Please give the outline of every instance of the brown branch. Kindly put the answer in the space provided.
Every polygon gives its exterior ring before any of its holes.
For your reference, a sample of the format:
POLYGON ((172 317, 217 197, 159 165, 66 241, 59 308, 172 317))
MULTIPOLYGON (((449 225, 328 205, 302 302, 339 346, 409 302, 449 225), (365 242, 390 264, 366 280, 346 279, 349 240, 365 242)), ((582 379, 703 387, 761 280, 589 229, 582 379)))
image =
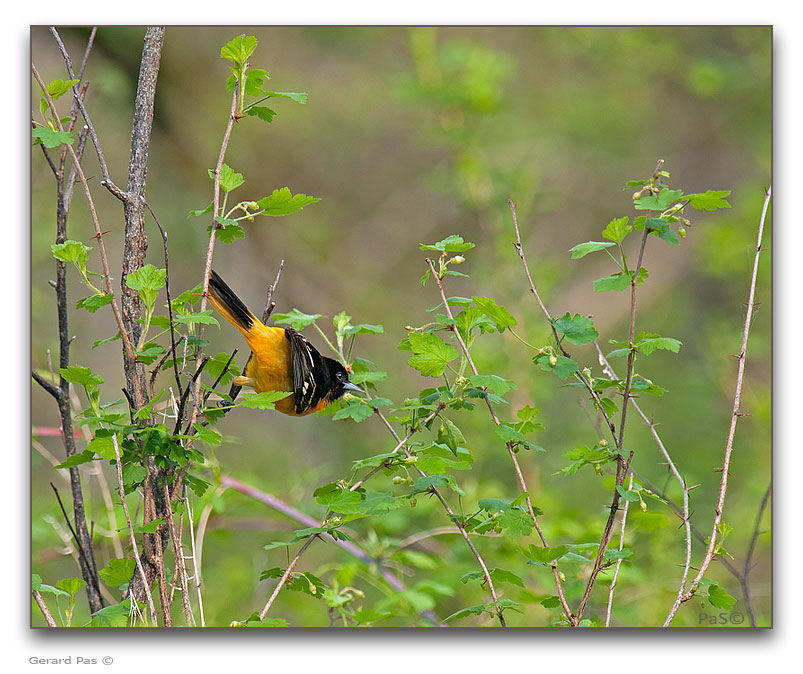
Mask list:
POLYGON ((43 615, 48 627, 58 627, 42 596, 38 590, 33 590, 32 593, 34 599, 43 615))
POLYGON ((718 527, 721 523, 728 483, 728 474, 732 453, 737 421, 742 415, 740 406, 746 359, 747 345, 755 300, 755 292, 757 281, 759 260, 765 220, 771 197, 771 186, 766 193, 759 222, 756 247, 750 283, 749 293, 740 349, 738 356, 738 367, 731 419, 725 447, 722 465, 722 474, 716 508, 707 550, 697 574, 686 593, 672 609, 667 618, 667 624, 671 622, 680 604, 692 598, 715 554, 718 527))

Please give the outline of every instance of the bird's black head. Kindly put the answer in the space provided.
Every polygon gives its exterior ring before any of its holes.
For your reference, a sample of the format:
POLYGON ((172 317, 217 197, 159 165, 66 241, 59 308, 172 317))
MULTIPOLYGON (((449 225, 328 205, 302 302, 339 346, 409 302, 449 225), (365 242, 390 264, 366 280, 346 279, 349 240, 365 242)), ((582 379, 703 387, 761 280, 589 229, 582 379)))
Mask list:
POLYGON ((329 397, 331 402, 341 397, 348 391, 352 391, 361 393, 365 393, 361 388, 349 381, 348 373, 344 367, 340 362, 330 358, 323 358, 324 362, 330 381, 329 397))

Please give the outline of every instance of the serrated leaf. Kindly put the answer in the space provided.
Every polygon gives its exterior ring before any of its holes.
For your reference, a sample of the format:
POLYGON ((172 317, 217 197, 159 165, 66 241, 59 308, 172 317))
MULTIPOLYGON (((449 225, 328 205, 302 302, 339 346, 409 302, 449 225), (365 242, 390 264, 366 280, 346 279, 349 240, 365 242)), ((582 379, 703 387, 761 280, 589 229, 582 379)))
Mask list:
POLYGON ((643 196, 633 202, 636 210, 655 210, 662 211, 666 209, 683 196, 683 190, 671 190, 664 188, 656 195, 643 196))
POLYGON ((95 313, 98 309, 111 303, 114 297, 114 293, 108 293, 100 295, 95 294, 80 300, 76 303, 76 308, 86 310, 90 313, 95 313))
POLYGON ((602 232, 603 237, 615 243, 621 243, 624 239, 633 229, 632 225, 628 224, 629 218, 627 216, 620 218, 616 218, 611 221, 602 232))
POLYGON ((107 585, 111 587, 117 587, 128 584, 132 577, 136 564, 135 559, 125 558, 115 558, 109 560, 106 567, 97 572, 107 585))
POLYGON ((272 318, 274 322, 282 324, 288 324, 296 330, 300 331, 304 328, 314 323, 317 319, 326 317, 320 314, 306 314, 295 308, 291 312, 284 314, 274 314, 272 318))
POLYGON ((565 334, 565 338, 570 342, 577 345, 582 345, 591 343, 599 337, 597 330, 593 327, 593 323, 590 318, 577 314, 572 316, 567 312, 564 316, 552 322, 556 330, 565 334))
POLYGON ((43 125, 32 130, 31 134, 35 141, 45 145, 46 148, 54 148, 64 144, 72 145, 74 141, 73 132, 66 132, 55 131, 43 125))
POLYGON ((271 216, 282 216, 297 212, 307 205, 320 201, 320 199, 300 193, 293 195, 287 186, 283 188, 274 190, 271 196, 260 199, 257 203, 260 208, 263 209, 262 215, 271 216))
POLYGON ((571 254, 571 259, 579 259, 590 253, 598 251, 616 245, 616 242, 605 242, 589 241, 577 245, 568 250, 571 254))
POLYGON ((265 106, 251 106, 245 110, 245 113, 250 116, 254 116, 268 123, 271 123, 273 118, 277 113, 273 110, 265 106))
POLYGON ((293 394, 289 392, 266 391, 259 393, 245 393, 239 405, 251 409, 258 409, 262 410, 275 409, 275 402, 283 399, 293 394))
POLYGON ((458 357, 456 349, 434 334, 428 333, 411 333, 408 339, 414 355, 406 362, 424 376, 437 377, 442 376, 447 364, 458 357))
POLYGON ((499 332, 503 332, 506 328, 510 328, 516 325, 517 321, 512 315, 504 306, 498 305, 494 299, 489 297, 480 297, 474 296, 472 298, 476 305, 484 315, 493 320, 499 332))
POLYGON ((243 65, 254 52, 258 44, 257 38, 253 36, 247 36, 243 34, 234 38, 221 48, 220 55, 223 58, 231 61, 239 65, 243 65))
POLYGON ((729 208, 732 206, 723 198, 730 194, 731 190, 709 190, 703 193, 685 195, 684 199, 687 199, 690 206, 697 210, 713 211, 723 208, 729 208))
POLYGON ((635 348, 644 355, 648 355, 659 349, 667 350, 678 353, 683 343, 676 339, 668 337, 662 337, 656 334, 641 334, 636 339, 635 348))
POLYGON ((458 235, 451 235, 434 244, 420 244, 420 249, 426 251, 449 252, 464 252, 474 247, 473 243, 464 241, 463 237, 458 235))
POLYGON ((95 387, 105 382, 102 377, 93 373, 89 368, 81 366, 72 365, 65 368, 61 368, 59 371, 61 375, 66 381, 79 384, 89 389, 95 387))

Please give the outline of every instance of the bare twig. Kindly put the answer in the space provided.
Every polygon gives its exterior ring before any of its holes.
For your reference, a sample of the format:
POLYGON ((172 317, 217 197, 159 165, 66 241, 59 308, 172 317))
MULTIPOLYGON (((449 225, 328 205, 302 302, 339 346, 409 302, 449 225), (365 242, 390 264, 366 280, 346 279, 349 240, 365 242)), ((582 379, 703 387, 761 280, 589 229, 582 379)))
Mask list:
MULTIPOLYGON (((609 594, 606 612, 606 617, 605 626, 609 627, 610 623, 613 600, 616 584, 619 572, 623 560, 621 557, 617 559, 614 572, 609 589, 609 594)), ((626 500, 622 512, 622 516, 620 525, 619 542, 619 551, 621 552, 623 548, 627 515, 630 502, 626 500)), ((632 491, 633 483, 633 476, 631 472, 629 479, 629 484, 628 489, 632 491)))
POLYGON ((33 590, 32 594, 36 603, 43 615, 48 627, 58 627, 42 596, 38 590, 33 590))
POLYGON ((771 197, 771 186, 766 193, 759 222, 756 247, 750 283, 749 294, 740 350, 738 357, 738 367, 733 405, 729 430, 727 436, 721 472, 721 480, 715 513, 706 553, 698 571, 687 592, 674 604, 664 625, 669 624, 674 617, 680 604, 692 598, 715 554, 718 529, 721 522, 728 482, 728 476, 737 422, 742 415, 740 407, 748 338, 754 306, 759 260, 765 220, 771 197))

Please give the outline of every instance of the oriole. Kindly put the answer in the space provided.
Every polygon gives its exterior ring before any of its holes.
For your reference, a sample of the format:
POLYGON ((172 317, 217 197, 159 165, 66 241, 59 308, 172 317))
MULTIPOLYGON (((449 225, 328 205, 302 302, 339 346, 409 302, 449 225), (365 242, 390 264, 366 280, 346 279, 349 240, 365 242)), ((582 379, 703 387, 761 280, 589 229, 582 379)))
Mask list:
POLYGON ((230 323, 242 333, 252 352, 252 356, 245 368, 244 374, 235 378, 234 384, 238 386, 249 386, 258 392, 275 391, 292 391, 289 395, 275 403, 275 408, 282 413, 293 416, 302 416, 321 410, 348 391, 364 392, 359 387, 349 381, 347 370, 336 360, 322 356, 314 346, 299 332, 291 328, 267 327, 250 311, 215 271, 211 271, 208 296, 215 309, 230 323))

